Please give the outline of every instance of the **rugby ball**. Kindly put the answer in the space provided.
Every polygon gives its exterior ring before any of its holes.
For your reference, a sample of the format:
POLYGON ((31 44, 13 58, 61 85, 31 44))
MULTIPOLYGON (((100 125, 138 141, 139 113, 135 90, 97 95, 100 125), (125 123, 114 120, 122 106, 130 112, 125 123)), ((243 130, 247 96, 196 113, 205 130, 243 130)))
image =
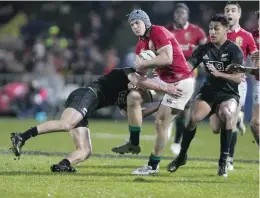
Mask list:
POLYGON ((146 60, 150 60, 156 57, 156 54, 151 50, 145 50, 143 51, 138 55, 141 59, 146 60))

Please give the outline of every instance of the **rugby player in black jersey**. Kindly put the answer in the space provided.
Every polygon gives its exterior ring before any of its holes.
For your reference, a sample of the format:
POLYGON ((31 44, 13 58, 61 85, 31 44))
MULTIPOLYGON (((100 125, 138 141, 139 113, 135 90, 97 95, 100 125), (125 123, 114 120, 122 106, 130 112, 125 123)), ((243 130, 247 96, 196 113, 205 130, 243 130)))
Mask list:
POLYGON ((209 27, 209 33, 211 41, 198 47, 193 53, 192 57, 188 61, 193 67, 197 67, 202 62, 205 66, 208 73, 207 79, 196 98, 195 102, 193 106, 191 119, 185 130, 181 144, 181 149, 180 153, 168 166, 168 171, 175 172, 179 166, 185 165, 187 160, 187 152, 191 142, 195 135, 198 122, 202 121, 207 116, 216 112, 221 126, 220 145, 220 153, 218 175, 221 176, 227 177, 227 168, 226 166, 232 130, 232 119, 236 112, 239 100, 238 85, 241 81, 241 74, 235 73, 229 73, 224 70, 231 64, 236 64, 243 65, 243 54, 241 49, 233 42, 227 39, 227 35, 229 24, 229 20, 223 15, 218 14, 212 17, 209 27))
MULTIPOLYGON (((75 172, 75 169, 71 166, 76 164, 85 160, 90 156, 92 148, 88 126, 88 117, 92 112, 104 107, 116 105, 123 110, 126 106, 127 96, 130 91, 128 86, 134 84, 142 89, 141 93, 143 102, 151 102, 151 95, 144 89, 152 89, 156 91, 162 91, 171 95, 177 98, 182 95, 180 90, 171 85, 160 85, 150 79, 138 75, 133 68, 126 68, 122 69, 113 69, 110 73, 99 78, 90 85, 83 88, 77 89, 70 94, 65 104, 65 109, 62 114, 60 120, 51 120, 38 125, 29 129, 23 133, 11 133, 12 149, 15 155, 19 157, 21 154, 21 150, 26 141, 32 137, 39 135, 55 132, 64 132, 62 131, 70 132, 77 149, 60 162, 51 166, 51 171, 56 172, 75 172)), ((158 107, 152 107, 152 109, 148 109, 144 112, 144 117, 156 111, 158 107)))

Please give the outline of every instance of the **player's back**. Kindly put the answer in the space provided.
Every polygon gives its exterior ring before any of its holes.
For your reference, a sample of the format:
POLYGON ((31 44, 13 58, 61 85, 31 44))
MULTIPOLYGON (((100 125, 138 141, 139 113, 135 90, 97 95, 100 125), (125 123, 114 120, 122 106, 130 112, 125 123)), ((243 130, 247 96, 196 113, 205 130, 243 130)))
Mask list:
POLYGON ((126 100, 126 97, 129 92, 128 87, 128 83, 130 82, 127 76, 127 74, 136 71, 132 68, 124 68, 122 69, 114 69, 109 73, 99 78, 95 81, 93 83, 94 86, 97 87, 101 94, 104 100, 102 103, 104 106, 107 105, 120 105, 125 104, 126 100))

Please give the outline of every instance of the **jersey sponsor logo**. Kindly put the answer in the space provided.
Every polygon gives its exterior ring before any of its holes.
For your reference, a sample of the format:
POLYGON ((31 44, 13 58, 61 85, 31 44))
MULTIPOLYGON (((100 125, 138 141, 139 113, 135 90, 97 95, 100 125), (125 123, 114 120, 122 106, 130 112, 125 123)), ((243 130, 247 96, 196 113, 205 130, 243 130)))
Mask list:
POLYGON ((126 102, 126 96, 128 92, 126 89, 125 91, 123 91, 119 92, 116 103, 114 104, 119 105, 127 103, 126 102))
POLYGON ((82 108, 84 109, 81 109, 81 111, 85 117, 86 113, 87 115, 88 110, 86 108, 82 108))
POLYGON ((150 50, 155 50, 155 47, 153 42, 151 41, 153 40, 149 40, 148 45, 150 50))
POLYGON ((229 55, 227 54, 222 54, 221 58, 222 56, 223 58, 229 55))
POLYGON ((241 47, 243 44, 243 38, 241 37, 236 37, 235 43, 239 46, 241 47))
POLYGON ((183 52, 184 51, 188 51, 190 48, 190 44, 185 45, 181 44, 180 46, 183 52))
POLYGON ((173 102, 173 100, 169 98, 166 100, 167 103, 172 104, 173 102))
POLYGON ((203 56, 203 59, 209 59, 208 55, 207 54, 203 56))
POLYGON ((215 68, 219 71, 224 71, 224 66, 223 62, 215 61, 209 61, 209 63, 214 65, 215 68))

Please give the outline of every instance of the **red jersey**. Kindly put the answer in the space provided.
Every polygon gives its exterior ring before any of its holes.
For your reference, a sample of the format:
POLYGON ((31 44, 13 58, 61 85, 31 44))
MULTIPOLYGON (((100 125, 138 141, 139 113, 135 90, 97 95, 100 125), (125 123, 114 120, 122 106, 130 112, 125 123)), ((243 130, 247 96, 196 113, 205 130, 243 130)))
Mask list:
POLYGON ((185 28, 178 28, 174 25, 169 25, 165 27, 174 35, 174 36, 179 43, 186 59, 190 58, 195 47, 199 45, 199 42, 205 39, 207 39, 205 32, 199 27, 193 24, 188 23, 183 27, 185 28))
MULTIPOLYGON (((259 50, 259 31, 260 30, 257 29, 253 30, 252 34, 257 46, 258 50, 259 50)), ((255 75, 255 79, 259 81, 259 75, 255 75)))
POLYGON ((237 30, 233 31, 229 31, 227 35, 227 38, 232 41, 236 43, 239 47, 240 46, 243 52, 244 56, 244 60, 246 59, 248 55, 252 55, 256 50, 257 52, 257 47, 253 37, 251 33, 247 31, 240 27, 237 30))
POLYGON ((139 54, 141 51, 146 50, 151 50, 156 51, 163 47, 167 45, 172 45, 173 53, 173 59, 172 64, 161 68, 157 68, 156 70, 160 79, 168 83, 172 83, 188 78, 192 76, 191 71, 187 63, 180 46, 177 41, 174 37, 166 28, 162 26, 152 25, 151 32, 150 30, 150 35, 147 37, 143 37, 139 38, 139 40, 136 46, 136 54, 139 54))

